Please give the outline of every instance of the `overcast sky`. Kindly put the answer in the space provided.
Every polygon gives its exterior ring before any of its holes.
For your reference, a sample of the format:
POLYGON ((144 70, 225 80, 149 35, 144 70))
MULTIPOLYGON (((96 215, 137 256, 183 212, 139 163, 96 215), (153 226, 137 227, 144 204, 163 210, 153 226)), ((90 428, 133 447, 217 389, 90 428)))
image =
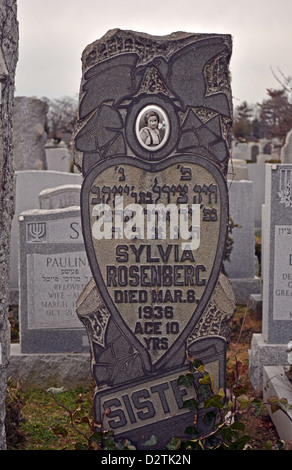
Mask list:
POLYGON ((20 33, 19 46, 19 58, 16 74, 16 96, 24 96, 47 97, 52 99, 67 96, 78 97, 81 75, 81 55, 86 46, 103 36, 109 29, 117 28, 143 32, 158 35, 163 35, 178 31, 197 33, 227 33, 233 36, 233 51, 230 67, 232 78, 232 90, 235 106, 244 101, 254 104, 268 98, 266 88, 280 88, 279 84, 273 76, 271 68, 278 74, 278 69, 287 76, 292 76, 292 0, 147 0, 143 1, 139 0, 18 0, 18 17, 20 33))

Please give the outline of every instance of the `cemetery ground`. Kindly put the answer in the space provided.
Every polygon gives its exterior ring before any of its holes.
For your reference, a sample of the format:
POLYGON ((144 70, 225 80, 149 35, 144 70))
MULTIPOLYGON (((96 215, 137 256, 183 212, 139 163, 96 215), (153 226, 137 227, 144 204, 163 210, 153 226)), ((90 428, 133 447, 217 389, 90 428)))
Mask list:
MULTIPOLYGON (((94 384, 92 380, 92 386, 87 389, 77 388, 73 390, 65 390, 54 397, 44 390, 35 388, 25 391, 14 385, 8 384, 7 397, 7 450, 75 450, 80 445, 86 445, 87 441, 85 437, 91 434, 89 423, 93 421, 92 409, 94 389, 94 384)), ((256 396, 248 377, 248 352, 251 342, 252 334, 261 332, 261 320, 253 316, 248 308, 239 305, 231 323, 231 339, 228 350, 227 367, 228 375, 236 367, 240 369, 240 379, 238 384, 249 398, 256 396)), ((244 433, 251 437, 248 446, 251 450, 277 450, 279 437, 265 405, 264 412, 257 417, 253 409, 244 413, 240 419, 245 425, 244 433)), ((17 327, 12 329, 14 337, 17 341, 17 327)), ((287 442, 284 449, 292 449, 287 442)), ((12 321, 12 327, 16 325, 12 321)))

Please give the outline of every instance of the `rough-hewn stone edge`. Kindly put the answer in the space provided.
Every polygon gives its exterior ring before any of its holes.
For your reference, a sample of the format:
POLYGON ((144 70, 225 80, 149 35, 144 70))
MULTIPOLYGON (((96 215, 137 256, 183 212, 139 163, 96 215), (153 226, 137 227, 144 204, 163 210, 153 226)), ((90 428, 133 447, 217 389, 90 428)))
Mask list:
POLYGON ((114 28, 105 33, 102 37, 87 45, 82 54, 82 59, 83 73, 93 65, 103 60, 114 56, 124 52, 141 52, 143 56, 143 61, 146 62, 151 59, 154 55, 162 55, 167 58, 173 53, 177 46, 178 41, 180 43, 180 47, 188 44, 191 42, 213 37, 222 37, 229 45, 231 50, 231 44, 232 40, 230 34, 210 33, 198 33, 178 31, 165 35, 154 35, 142 32, 138 32, 131 30, 122 30, 118 28, 114 28), (143 42, 146 45, 151 42, 152 50, 147 51, 149 54, 148 59, 145 55, 145 51, 142 46, 143 42), (124 37, 128 42, 121 48, 116 42, 124 37))
MULTIPOLYGON (((87 45, 83 51, 81 56, 82 66, 82 73, 79 91, 79 101, 80 103, 84 94, 83 88, 86 72, 97 64, 105 60, 127 52, 135 52, 139 55, 138 64, 146 64, 152 60, 156 55, 167 59, 176 51, 178 47, 183 47, 193 42, 208 38, 222 38, 228 47, 230 57, 232 53, 232 38, 231 34, 223 33, 198 33, 178 31, 165 35, 154 35, 142 32, 138 32, 131 30, 123 30, 118 28, 114 28, 106 32, 102 37, 87 45), (119 46, 122 42, 123 46, 119 46)), ((82 171, 83 152, 77 150, 74 143, 72 147, 74 165, 78 171, 82 171)), ((74 130, 73 136, 76 136, 84 124, 83 120, 77 119, 74 130)), ((231 89, 229 94, 230 108, 233 108, 232 102, 231 89)), ((229 77, 229 85, 231 80, 229 77)))
POLYGON ((15 179, 12 154, 12 112, 14 97, 15 70, 18 59, 18 42, 19 36, 17 16, 17 4, 16 0, 0 0, 0 73, 2 101, 0 108, 0 290, 1 294, 0 307, 0 336, 1 350, 0 377, 0 450, 6 450, 5 415, 6 383, 7 362, 9 353, 10 337, 10 333, 8 317, 9 297, 10 251, 10 246, 11 226, 15 208, 15 179))
POLYGON ((21 354, 19 344, 12 344, 9 364, 7 370, 7 376, 12 384, 19 385, 23 391, 33 387, 40 388, 45 390, 51 387, 63 387, 68 390, 78 387, 88 388, 93 382, 91 370, 91 358, 89 353, 45 354, 21 354))
POLYGON ((261 394, 263 390, 263 372, 264 366, 276 366, 280 364, 284 365, 288 365, 287 358, 287 344, 273 344, 269 343, 265 340, 263 335, 258 333, 259 334, 253 334, 251 343, 251 347, 249 351, 249 376, 251 383, 253 387, 256 392, 261 394))

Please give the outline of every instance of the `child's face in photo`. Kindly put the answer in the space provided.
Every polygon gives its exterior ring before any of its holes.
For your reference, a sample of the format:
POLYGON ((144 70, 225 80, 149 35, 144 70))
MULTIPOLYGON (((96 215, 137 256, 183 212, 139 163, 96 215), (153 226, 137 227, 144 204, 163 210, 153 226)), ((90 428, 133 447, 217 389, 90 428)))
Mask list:
POLYGON ((158 120, 156 116, 150 116, 148 120, 148 127, 151 127, 149 128, 154 129, 158 127, 158 120))

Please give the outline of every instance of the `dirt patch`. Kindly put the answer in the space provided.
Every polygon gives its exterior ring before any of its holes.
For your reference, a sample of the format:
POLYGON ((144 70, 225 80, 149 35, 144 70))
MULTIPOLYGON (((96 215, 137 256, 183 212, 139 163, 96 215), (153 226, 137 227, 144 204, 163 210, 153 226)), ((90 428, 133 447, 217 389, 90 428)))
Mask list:
MULTIPOLYGON (((227 363, 231 369, 236 362, 240 362, 245 365, 247 374, 245 378, 245 394, 250 398, 262 398, 262 395, 256 394, 252 386, 248 376, 249 351, 253 334, 262 332, 262 320, 254 316, 247 307, 238 307, 231 324, 231 340, 228 351, 227 358, 227 363)), ((257 417, 254 410, 248 412, 240 418, 246 426, 245 431, 251 438, 251 446, 253 450, 261 450, 265 449, 266 445, 270 446, 275 450, 277 447, 277 441, 279 441, 279 437, 275 427, 271 419, 266 406, 264 406, 265 413, 257 417)))

